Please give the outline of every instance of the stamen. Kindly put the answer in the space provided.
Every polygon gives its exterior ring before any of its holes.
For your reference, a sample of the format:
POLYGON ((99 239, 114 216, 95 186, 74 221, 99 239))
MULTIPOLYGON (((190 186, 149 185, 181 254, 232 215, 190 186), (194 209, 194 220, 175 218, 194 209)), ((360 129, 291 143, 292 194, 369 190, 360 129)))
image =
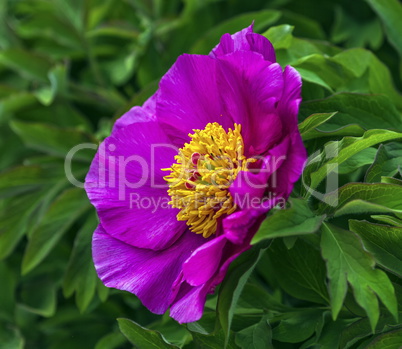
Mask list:
POLYGON ((190 230, 207 238, 216 232, 219 218, 234 212, 237 207, 228 189, 240 171, 247 171, 249 164, 255 162, 253 158, 247 159, 244 155, 244 145, 241 133, 241 125, 235 123, 234 130, 230 129, 226 132, 219 123, 210 123, 202 130, 195 129, 193 134, 189 134, 191 141, 179 150, 179 154, 175 158, 176 162, 169 168, 164 170, 171 173, 163 178, 169 183, 168 193, 172 199, 169 203, 174 207, 180 209, 176 219, 186 222, 190 230))

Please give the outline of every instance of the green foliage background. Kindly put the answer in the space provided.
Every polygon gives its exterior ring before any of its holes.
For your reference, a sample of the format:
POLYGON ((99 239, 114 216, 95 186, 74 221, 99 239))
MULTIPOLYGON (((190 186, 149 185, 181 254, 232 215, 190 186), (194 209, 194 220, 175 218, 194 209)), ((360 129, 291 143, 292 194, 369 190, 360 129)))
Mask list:
MULTIPOLYGON (((402 4, 396 0, 319 1, 311 0, 3 0, 0 4, 0 348, 110 349, 117 348, 229 348, 399 348, 402 342, 402 322, 397 318, 402 305, 402 141, 402 97, 398 91, 402 86, 402 4), (207 54, 225 32, 234 33, 254 21, 256 30, 273 42, 280 65, 293 65, 303 77, 303 101, 300 113, 300 130, 310 155, 314 159, 303 174, 303 182, 311 188, 324 192, 327 169, 337 169, 339 176, 339 196, 329 192, 319 201, 299 182, 286 210, 272 210, 252 242, 257 245, 234 262, 225 280, 214 295, 208 298, 204 316, 199 322, 181 326, 167 316, 154 316, 131 294, 105 288, 97 278, 91 259, 91 235, 97 223, 96 216, 82 188, 76 188, 65 178, 64 159, 70 149, 81 143, 97 144, 109 134, 114 121, 133 105, 139 105, 156 90, 159 79, 182 52, 207 54)), ((72 161, 72 173, 82 182, 96 150, 86 149, 78 152, 72 161)))

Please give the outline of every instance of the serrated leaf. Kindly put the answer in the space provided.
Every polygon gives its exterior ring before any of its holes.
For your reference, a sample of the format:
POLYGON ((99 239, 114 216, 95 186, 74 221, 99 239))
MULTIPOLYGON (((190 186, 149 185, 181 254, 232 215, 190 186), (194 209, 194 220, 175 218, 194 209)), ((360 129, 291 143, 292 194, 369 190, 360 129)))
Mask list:
POLYGON ((365 221, 349 220, 349 229, 359 235, 362 239, 365 247, 374 257, 378 264, 402 278, 402 227, 393 227, 385 225, 375 224, 365 221))
POLYGON ((357 235, 351 232, 330 224, 324 224, 322 228, 322 233, 321 244, 322 254, 327 263, 327 272, 330 283, 329 287, 331 298, 332 315, 334 320, 336 319, 342 306, 347 290, 349 283, 353 289, 354 295, 357 302, 366 312, 370 320, 371 327, 373 332, 378 321, 380 312, 377 296, 383 303, 393 316, 397 320, 397 302, 392 284, 384 272, 374 268, 375 264, 374 260, 371 255, 364 250, 361 242, 357 235))
POLYGON ((382 176, 387 176, 392 177, 401 170, 402 166, 402 144, 398 143, 390 143, 386 145, 380 145, 373 163, 367 171, 365 178, 365 181, 371 183, 376 182, 380 182, 382 176))
POLYGON ((318 213, 339 216, 346 214, 371 213, 390 212, 402 217, 402 186, 394 184, 380 183, 349 183, 335 191, 328 194, 323 197, 322 201, 319 205, 318 213))
POLYGON ((233 262, 231 267, 226 276, 220 288, 217 307, 218 315, 225 337, 225 348, 228 343, 231 325, 236 305, 244 286, 262 255, 266 249, 259 249, 257 246, 245 252, 233 262))
POLYGON ((39 225, 33 231, 30 237, 24 256, 22 264, 22 273, 25 274, 31 270, 43 260, 62 236, 78 217, 82 215, 90 206, 84 191, 78 188, 73 188, 62 193, 49 208, 39 225))
POLYGON ((178 348, 178 347, 167 342, 164 338, 159 332, 152 330, 147 329, 143 327, 131 320, 122 318, 117 319, 120 330, 129 341, 138 348, 145 349, 167 349, 178 348))
POLYGON ((255 244, 266 239, 271 239, 279 237, 303 235, 316 232, 325 218, 325 215, 320 215, 316 216, 310 209, 307 202, 301 199, 290 199, 291 204, 290 208, 277 210, 264 221, 250 243, 255 244))

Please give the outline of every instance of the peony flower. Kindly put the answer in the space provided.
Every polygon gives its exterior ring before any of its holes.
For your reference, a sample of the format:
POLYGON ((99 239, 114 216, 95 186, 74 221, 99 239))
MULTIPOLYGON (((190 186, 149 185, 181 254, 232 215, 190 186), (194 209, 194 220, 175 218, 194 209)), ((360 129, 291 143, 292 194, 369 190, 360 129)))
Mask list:
POLYGON ((128 291, 136 295, 150 311, 161 315, 170 308, 170 316, 181 323, 197 321, 202 315, 206 297, 223 279, 231 262, 240 254, 250 248, 250 241, 269 210, 287 199, 300 175, 307 155, 296 124, 301 95, 301 77, 290 65, 283 70, 276 61, 273 47, 266 38, 253 32, 251 26, 233 35, 225 34, 208 56, 185 54, 179 57, 160 82, 158 91, 141 106, 133 107, 116 122, 111 134, 100 146, 86 179, 86 191, 99 216, 100 223, 93 236, 93 258, 98 275, 106 286, 128 291))

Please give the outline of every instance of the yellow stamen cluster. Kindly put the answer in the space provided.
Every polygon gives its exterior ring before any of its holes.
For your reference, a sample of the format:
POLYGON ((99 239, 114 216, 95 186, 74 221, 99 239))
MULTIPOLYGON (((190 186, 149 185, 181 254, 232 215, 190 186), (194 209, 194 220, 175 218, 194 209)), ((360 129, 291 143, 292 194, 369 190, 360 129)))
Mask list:
POLYGON ((178 221, 186 221, 192 231, 206 238, 215 233, 217 229, 217 221, 219 217, 233 213, 237 208, 228 189, 240 171, 246 171, 248 164, 257 160, 251 158, 247 160, 244 154, 244 145, 241 133, 241 125, 235 123, 234 130, 230 129, 226 132, 219 123, 210 123, 202 130, 195 129, 193 134, 189 134, 191 141, 179 150, 179 154, 175 156, 176 163, 166 170, 171 173, 163 178, 169 183, 168 193, 172 199, 169 203, 174 207, 181 209, 177 216, 178 221))

